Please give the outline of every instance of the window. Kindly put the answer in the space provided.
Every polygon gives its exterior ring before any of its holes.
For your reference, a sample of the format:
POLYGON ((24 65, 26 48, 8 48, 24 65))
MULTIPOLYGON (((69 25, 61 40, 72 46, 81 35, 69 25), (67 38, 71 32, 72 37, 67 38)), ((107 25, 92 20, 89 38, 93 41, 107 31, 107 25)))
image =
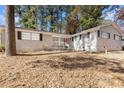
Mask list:
POLYGON ((66 38, 57 37, 53 37, 53 45, 54 47, 58 47, 63 46, 66 41, 66 38))
POLYGON ((102 38, 108 38, 109 40, 110 36, 110 33, 102 32, 101 35, 102 38))
POLYGON ((40 40, 40 35, 37 33, 32 33, 32 40, 40 40))
POLYGON ((60 38, 61 42, 64 42, 65 40, 65 38, 60 38))
POLYGON ((114 34, 114 40, 121 40, 121 36, 114 34))
POLYGON ((18 31, 17 37, 18 35, 18 40, 38 40, 42 41, 42 34, 37 33, 25 32, 18 31))
POLYGON ((81 39, 81 34, 80 36, 80 41, 81 39))
POLYGON ((31 33, 26 32, 22 32, 22 40, 31 40, 31 33))
POLYGON ((59 38, 57 37, 53 37, 53 41, 58 41, 59 38))
POLYGON ((53 42, 53 44, 54 46, 58 46, 60 44, 57 42, 53 42))

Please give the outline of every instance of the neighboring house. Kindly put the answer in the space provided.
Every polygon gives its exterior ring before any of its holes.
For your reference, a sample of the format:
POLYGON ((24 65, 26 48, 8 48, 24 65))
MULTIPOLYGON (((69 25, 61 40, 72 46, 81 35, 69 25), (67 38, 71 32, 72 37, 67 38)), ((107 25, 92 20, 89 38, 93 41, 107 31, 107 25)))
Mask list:
MULTIPOLYGON (((85 51, 90 51, 95 52, 104 51, 106 48, 108 51, 115 50, 122 50, 122 43, 121 39, 124 35, 122 31, 120 29, 116 24, 111 24, 107 25, 97 26, 97 27, 86 30, 73 35, 61 34, 54 33, 50 32, 45 32, 36 30, 24 29, 16 28, 16 48, 17 52, 35 51, 42 50, 44 49, 45 50, 64 49, 68 49, 75 50, 80 51, 78 50, 85 51)), ((0 27, 0 44, 5 44, 5 31, 4 27, 0 27)))

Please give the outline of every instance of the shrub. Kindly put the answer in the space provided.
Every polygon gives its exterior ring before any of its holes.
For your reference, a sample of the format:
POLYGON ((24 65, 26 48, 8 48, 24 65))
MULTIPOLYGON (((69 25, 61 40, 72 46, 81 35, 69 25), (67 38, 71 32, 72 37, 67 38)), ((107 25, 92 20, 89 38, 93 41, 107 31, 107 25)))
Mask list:
POLYGON ((4 52, 5 50, 5 46, 4 45, 0 45, 0 52, 4 52))

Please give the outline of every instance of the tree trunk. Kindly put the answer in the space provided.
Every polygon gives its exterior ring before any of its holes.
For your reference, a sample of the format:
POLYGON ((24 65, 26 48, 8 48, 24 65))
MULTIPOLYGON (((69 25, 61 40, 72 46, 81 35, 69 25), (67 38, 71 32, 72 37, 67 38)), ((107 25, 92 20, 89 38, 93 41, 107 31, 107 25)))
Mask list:
POLYGON ((14 6, 12 5, 7 5, 6 8, 6 24, 5 39, 5 55, 8 56, 12 56, 16 55, 16 47, 15 32, 15 25, 14 10, 14 6))
POLYGON ((63 23, 62 16, 62 8, 60 8, 60 16, 61 20, 60 27, 60 33, 62 33, 62 27, 63 23))

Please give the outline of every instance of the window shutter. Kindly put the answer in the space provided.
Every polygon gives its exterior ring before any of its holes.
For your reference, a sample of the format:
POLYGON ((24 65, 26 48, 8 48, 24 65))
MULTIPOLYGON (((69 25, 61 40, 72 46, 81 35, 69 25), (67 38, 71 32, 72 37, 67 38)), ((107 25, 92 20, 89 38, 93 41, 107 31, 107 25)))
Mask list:
POLYGON ((114 41, 115 39, 115 33, 114 35, 114 41))
POLYGON ((67 42, 67 38, 65 38, 65 42, 67 42))
POLYGON ((98 29, 98 37, 100 37, 100 31, 98 29))
POLYGON ((42 41, 42 34, 40 34, 40 41, 42 41))
POLYGON ((72 36, 72 42, 74 38, 72 36))
POLYGON ((110 38, 110 32, 109 34, 109 40, 110 38))
POLYGON ((81 40, 81 36, 80 34, 80 38, 81 40))
POLYGON ((18 36, 18 40, 21 40, 21 33, 22 32, 18 31, 18 35, 16 36, 18 36))
POLYGON ((122 36, 120 36, 120 40, 122 40, 122 36))
POLYGON ((90 32, 87 33, 89 39, 90 36, 90 32))

